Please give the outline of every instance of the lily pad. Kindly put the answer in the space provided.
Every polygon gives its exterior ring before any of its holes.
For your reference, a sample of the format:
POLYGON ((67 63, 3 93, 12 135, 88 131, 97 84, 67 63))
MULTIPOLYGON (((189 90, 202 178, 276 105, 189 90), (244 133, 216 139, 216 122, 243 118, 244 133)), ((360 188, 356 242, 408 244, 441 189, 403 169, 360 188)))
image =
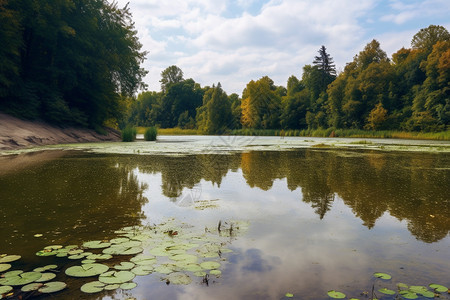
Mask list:
POLYGON ((19 255, 7 255, 1 258, 0 259, 0 263, 7 263, 19 260, 22 257, 19 255))
POLYGON ((122 237, 123 238, 118 238, 112 239, 111 238, 110 243, 115 244, 119 244, 124 243, 129 241, 129 239, 128 238, 122 237))
POLYGON ((132 258, 129 260, 137 265, 151 265, 155 263, 156 262, 156 258, 153 256, 139 255, 137 256, 132 258))
POLYGON ((80 266, 73 266, 65 270, 66 275, 76 277, 89 277, 99 275, 106 272, 109 268, 108 266, 102 264, 94 263, 92 264, 84 264, 80 266))
POLYGON ((134 255, 142 252, 143 250, 143 248, 139 247, 128 247, 116 245, 115 245, 113 246, 112 246, 103 250, 104 255, 105 254, 116 255, 134 255))
POLYGON ((83 243, 83 247, 91 249, 97 249, 106 248, 110 246, 111 246, 111 244, 110 242, 106 242, 97 240, 93 241, 91 241, 83 243))
POLYGON ((192 281, 192 279, 187 275, 183 273, 171 273, 173 274, 168 275, 167 279, 171 284, 180 285, 187 285, 191 283, 192 281))
POLYGON ((433 289, 435 291, 440 293, 445 292, 447 292, 449 289, 445 286, 437 284, 430 284, 429 287, 433 289))
POLYGON ((126 282, 128 283, 124 283, 120 285, 120 288, 124 290, 130 290, 136 287, 137 285, 136 283, 132 282, 126 282))
POLYGON ((194 272, 194 275, 198 277, 203 277, 207 275, 207 273, 203 271, 196 271, 198 272, 194 272))
POLYGON ((182 261, 190 263, 194 263, 197 262, 198 259, 197 256, 189 254, 177 254, 179 255, 175 255, 168 257, 172 260, 178 261, 182 261))
POLYGON ((140 276, 144 276, 148 275, 152 273, 154 269, 153 266, 147 265, 140 265, 142 266, 138 266, 130 270, 134 273, 134 274, 140 276))
POLYGON ((203 262, 199 265, 204 269, 209 269, 207 270, 215 269, 219 268, 221 265, 220 263, 212 261, 206 261, 208 262, 203 262))
POLYGON ((13 287, 9 286, 0 286, 0 297, 1 295, 1 294, 5 294, 8 293, 13 290, 13 287))
POLYGON ((103 291, 105 286, 106 286, 105 284, 99 281, 94 281, 85 284, 81 286, 81 291, 85 293, 95 293, 103 291))
POLYGON ((186 271, 195 272, 202 271, 203 269, 199 264, 189 263, 191 264, 187 264, 183 269, 186 271))
POLYGON ((107 285, 104 287, 104 291, 105 290, 109 291, 114 290, 120 287, 120 285, 118 284, 110 284, 108 285, 107 285))
POLYGON ((96 263, 96 260, 88 259, 84 259, 86 260, 82 260, 81 263, 84 264, 91 264, 96 263))
POLYGON ((43 249, 45 250, 41 250, 37 252, 36 253, 37 256, 51 256, 56 255, 59 253, 56 251, 51 250, 47 250, 43 249))
POLYGON ((342 299, 346 297, 347 296, 343 293, 333 290, 332 290, 327 293, 329 297, 336 299, 342 299))
POLYGON ((409 289, 410 291, 418 294, 423 294, 421 293, 426 292, 428 291, 427 287, 423 286, 410 286, 409 289))
POLYGON ((47 265, 47 266, 35 268, 33 271, 36 272, 41 272, 41 273, 46 271, 55 269, 59 266, 55 265, 47 265))
POLYGON ((134 268, 135 264, 131 262, 121 262, 120 264, 116 264, 113 268, 120 271, 121 270, 132 270, 130 269, 134 268))
POLYGON ((378 272, 373 274, 374 277, 386 280, 388 280, 392 278, 390 274, 378 272))
POLYGON ((28 284, 22 287, 21 290, 23 292, 29 292, 37 290, 44 285, 41 283, 31 283, 29 284, 28 284))
POLYGON ((93 254, 86 256, 86 259, 93 260, 107 260, 112 258, 113 256, 109 254, 93 254))
POLYGON ((427 298, 433 298, 435 297, 435 293, 430 291, 425 291, 427 292, 422 292, 421 295, 427 298))
POLYGON ((56 274, 52 273, 41 273, 42 275, 40 279, 39 279, 35 281, 40 283, 42 282, 46 282, 51 280, 55 278, 56 276, 56 274))
POLYGON ((164 264, 159 266, 154 269, 155 272, 163 274, 169 274, 175 271, 175 266, 170 264, 164 264))
POLYGON ((133 272, 127 271, 109 271, 104 273, 99 276, 99 281, 106 284, 119 284, 124 283, 130 281, 136 276, 133 272))
POLYGON ((287 293, 286 292, 285 297, 290 298, 294 297, 295 296, 291 293, 287 293))
POLYGON ((210 273, 212 275, 214 275, 218 277, 223 273, 219 270, 218 270, 214 269, 216 270, 211 270, 210 273))
POLYGON ((169 256, 170 254, 165 248, 159 247, 157 247, 152 249, 148 252, 151 254, 155 256, 169 256))
POLYGON ((8 276, 0 279, 0 285, 19 286, 26 285, 40 279, 42 275, 41 273, 37 272, 26 272, 13 276, 8 276))
POLYGON ((16 276, 25 272, 21 270, 13 270, 15 271, 10 271, 3 274, 2 277, 6 277, 5 278, 7 277, 16 276))
POLYGON ((9 264, 0 264, 0 272, 3 272, 11 268, 12 266, 9 264))
POLYGON ((407 290, 408 291, 400 291, 399 293, 403 298, 408 299, 416 299, 418 298, 417 294, 411 291, 407 290))
POLYGON ((396 292, 392 290, 385 288, 381 288, 383 289, 379 289, 378 291, 384 294, 391 295, 395 295, 396 292))

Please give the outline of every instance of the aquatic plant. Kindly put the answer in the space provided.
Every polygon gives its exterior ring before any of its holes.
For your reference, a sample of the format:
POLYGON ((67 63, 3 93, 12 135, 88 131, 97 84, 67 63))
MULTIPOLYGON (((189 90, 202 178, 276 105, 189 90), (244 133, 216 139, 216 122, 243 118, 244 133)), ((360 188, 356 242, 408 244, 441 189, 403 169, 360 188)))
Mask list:
POLYGON ((126 128, 122 130, 122 141, 125 142, 131 142, 135 140, 136 139, 136 135, 137 133, 136 128, 131 126, 127 126, 126 128))
POLYGON ((157 137, 157 128, 155 127, 150 127, 146 129, 144 135, 144 139, 147 141, 155 141, 157 137))

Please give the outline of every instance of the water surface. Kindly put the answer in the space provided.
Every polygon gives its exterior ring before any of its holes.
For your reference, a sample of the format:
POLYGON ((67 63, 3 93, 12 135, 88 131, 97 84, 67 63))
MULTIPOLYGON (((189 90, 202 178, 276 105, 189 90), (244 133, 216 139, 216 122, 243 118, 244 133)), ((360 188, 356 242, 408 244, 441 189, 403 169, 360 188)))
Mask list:
POLYGON ((20 254, 23 258, 14 265, 15 269, 31 270, 38 266, 56 262, 62 268, 79 263, 53 257, 37 257, 34 253, 51 244, 69 245, 91 240, 111 239, 117 236, 114 231, 125 226, 158 224, 170 217, 201 230, 216 229, 219 222, 238 220, 249 222, 248 232, 228 238, 225 245, 234 252, 223 254, 222 275, 206 284, 190 273, 194 283, 185 286, 165 285, 162 274, 135 277, 138 287, 130 291, 119 290, 91 295, 79 293, 80 284, 96 279, 79 280, 67 277, 61 272, 56 279, 69 283, 69 288, 52 297, 64 299, 125 299, 131 296, 140 299, 281 299, 288 291, 300 299, 328 299, 326 292, 332 289, 343 291, 350 297, 361 297, 359 293, 382 287, 393 287, 400 281, 414 286, 435 283, 449 285, 450 251, 450 196, 450 155, 446 153, 429 153, 389 152, 364 150, 296 149, 297 150, 233 152, 225 154, 157 155, 95 154, 79 151, 47 151, 0 157, 0 236, 3 240, 0 253, 20 254), (373 272, 387 272, 394 277, 386 283, 372 277, 373 272), (44 234, 39 239, 34 234, 44 234))

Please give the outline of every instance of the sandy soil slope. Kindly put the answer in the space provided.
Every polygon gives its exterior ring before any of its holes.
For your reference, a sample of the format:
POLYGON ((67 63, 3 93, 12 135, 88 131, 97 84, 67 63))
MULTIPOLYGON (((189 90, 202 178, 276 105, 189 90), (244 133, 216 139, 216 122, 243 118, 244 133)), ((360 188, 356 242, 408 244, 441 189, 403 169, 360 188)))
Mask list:
POLYGON ((120 141, 120 133, 117 131, 106 127, 107 135, 101 135, 93 130, 69 127, 61 128, 50 125, 43 122, 27 121, 16 118, 0 112, 0 150, 11 150, 36 146, 45 145, 73 143, 86 142, 113 141, 120 141))

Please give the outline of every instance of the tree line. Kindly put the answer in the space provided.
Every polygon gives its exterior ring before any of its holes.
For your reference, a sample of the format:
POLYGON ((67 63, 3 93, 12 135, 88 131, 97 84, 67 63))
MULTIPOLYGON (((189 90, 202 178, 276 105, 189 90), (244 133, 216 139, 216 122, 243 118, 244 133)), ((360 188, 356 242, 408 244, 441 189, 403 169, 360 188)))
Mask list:
POLYGON ((304 65, 301 79, 293 75, 289 77, 286 87, 276 85, 267 75, 255 81, 251 80, 244 89, 240 98, 237 94, 227 95, 220 84, 202 87, 192 79, 184 79, 182 70, 176 66, 170 66, 161 73, 161 92, 141 92, 136 99, 128 102, 127 117, 121 122, 141 126, 158 126, 164 128, 176 127, 194 129, 207 134, 224 133, 232 129, 248 128, 257 129, 316 129, 321 128, 416 131, 445 131, 449 129, 450 111, 450 35, 445 27, 431 25, 414 35, 409 49, 402 48, 392 55, 390 60, 377 40, 373 40, 346 65, 343 71, 337 74, 335 65, 325 46, 321 47, 310 65, 304 65))
POLYGON ((146 87, 142 80, 146 73, 140 66, 146 54, 141 48, 128 6, 121 8, 116 3, 105 0, 64 0, 52 1, 30 0, 0 0, 0 110, 23 118, 44 120, 55 124, 80 126, 98 128, 112 120, 122 119, 126 108, 125 97, 131 97, 140 89, 146 87))

